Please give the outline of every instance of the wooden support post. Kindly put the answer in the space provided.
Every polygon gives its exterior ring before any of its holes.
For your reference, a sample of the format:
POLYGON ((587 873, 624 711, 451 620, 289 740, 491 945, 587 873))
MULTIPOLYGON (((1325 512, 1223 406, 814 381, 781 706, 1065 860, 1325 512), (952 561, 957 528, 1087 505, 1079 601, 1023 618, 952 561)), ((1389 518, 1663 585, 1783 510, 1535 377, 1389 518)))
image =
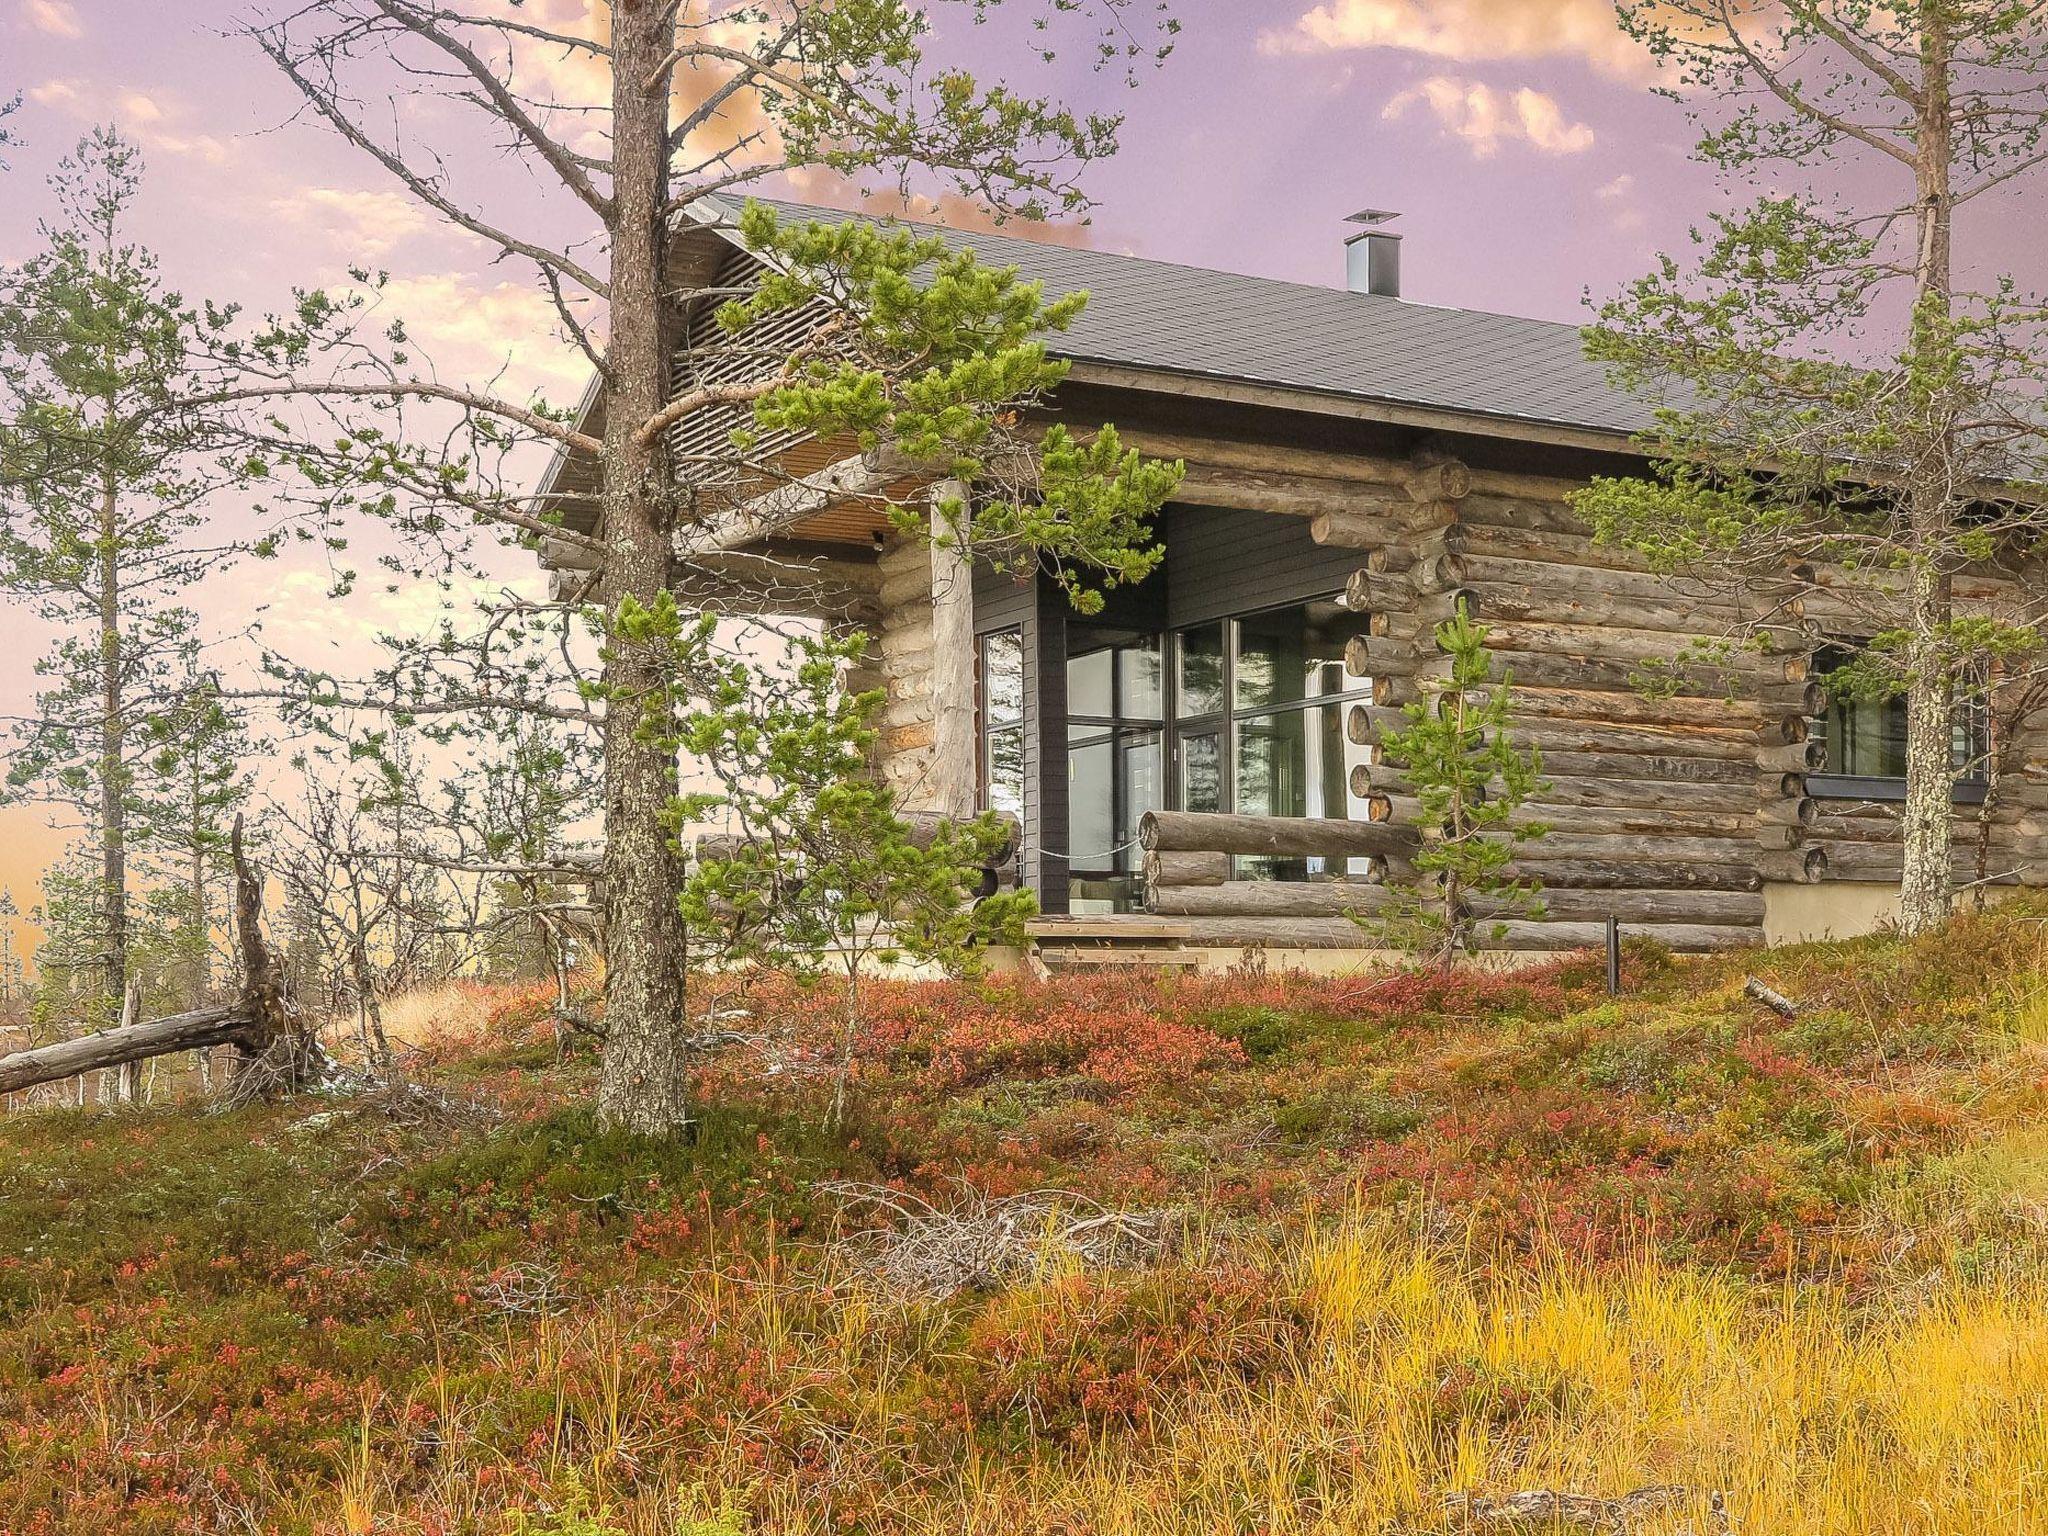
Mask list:
POLYGON ((932 647, 931 694, 934 751, 929 784, 930 810, 962 819, 973 816, 978 801, 973 586, 971 562, 966 546, 967 487, 956 480, 937 481, 931 488, 932 647))

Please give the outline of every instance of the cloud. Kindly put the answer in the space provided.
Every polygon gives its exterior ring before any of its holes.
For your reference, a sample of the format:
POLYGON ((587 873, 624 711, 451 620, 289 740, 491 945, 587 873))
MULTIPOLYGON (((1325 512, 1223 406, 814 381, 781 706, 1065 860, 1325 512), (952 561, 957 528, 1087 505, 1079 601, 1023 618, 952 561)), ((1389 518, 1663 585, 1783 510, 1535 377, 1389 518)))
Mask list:
POLYGON ((1612 0, 1324 0, 1288 27, 1264 33, 1259 46, 1267 53, 1327 53, 1377 47, 1398 48, 1462 62, 1560 56, 1579 57, 1607 74, 1632 78, 1647 76, 1654 67, 1646 52, 1617 28, 1612 0))
POLYGON ((586 383, 590 365, 572 343, 563 339, 561 321, 549 298, 536 287, 507 280, 490 285, 465 272, 395 277, 384 287, 382 309, 395 318, 402 318, 420 353, 442 379, 480 385, 496 379, 495 392, 514 399, 536 391, 558 404, 574 403, 586 383))
POLYGON ((23 12, 28 23, 31 27, 48 35, 65 39, 78 39, 83 37, 84 29, 70 0, 24 0, 23 12))
POLYGON ((75 77, 58 77, 44 82, 30 89, 27 94, 36 104, 57 109, 73 110, 79 107, 82 101, 82 87, 84 82, 75 77))
POLYGON ((1047 244, 1084 248, 1094 244, 1093 226, 1074 222, 997 216, 980 200, 951 190, 932 194, 905 191, 895 187, 861 188, 836 173, 819 167, 801 167, 782 177, 792 195, 803 201, 841 209, 878 220, 896 219, 936 224, 960 231, 990 233, 1047 244))
POLYGON ((1595 189, 1595 196, 1604 201, 1614 201, 1628 196, 1634 190, 1635 182, 1634 174, 1624 173, 1595 189))
POLYGON ((1595 143, 1594 131, 1586 124, 1569 122, 1553 97, 1526 87, 1504 93, 1482 83, 1436 75, 1390 99, 1381 115, 1385 120, 1396 120, 1417 104, 1425 105, 1446 131, 1468 142, 1476 158, 1491 158, 1505 142, 1524 142, 1545 154, 1566 155, 1584 152, 1595 143))
POLYGON ((270 202, 271 212, 280 219, 312 228, 339 241, 350 259, 380 259, 402 243, 423 236, 458 236, 465 241, 473 238, 429 213, 411 196, 388 190, 317 187, 297 189, 270 202))
POLYGON ((136 90, 118 92, 79 77, 57 77, 32 88, 27 95, 37 103, 80 119, 103 119, 107 101, 113 101, 115 122, 132 140, 145 148, 185 157, 199 158, 216 165, 229 160, 230 146, 215 135, 191 132, 178 126, 192 115, 182 104, 136 90))

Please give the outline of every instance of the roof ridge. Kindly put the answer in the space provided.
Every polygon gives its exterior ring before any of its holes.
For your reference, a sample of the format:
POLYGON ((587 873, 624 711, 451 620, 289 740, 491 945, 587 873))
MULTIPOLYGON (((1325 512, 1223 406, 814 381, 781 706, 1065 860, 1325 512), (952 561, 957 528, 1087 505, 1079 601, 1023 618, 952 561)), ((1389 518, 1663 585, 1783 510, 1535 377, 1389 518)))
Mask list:
MULTIPOLYGON (((809 214, 825 214, 937 231, 968 240, 985 236, 1056 252, 1142 264, 1366 302, 1375 305, 1393 305, 1575 331, 1585 329, 1576 323, 1470 306, 1433 303, 1405 297, 1357 293, 1344 287, 1254 273, 1086 245, 1072 245, 994 230, 965 229, 933 219, 921 219, 893 213, 876 214, 791 198, 755 196, 749 200, 809 214)), ((716 201, 729 202, 726 194, 716 194, 716 201)))

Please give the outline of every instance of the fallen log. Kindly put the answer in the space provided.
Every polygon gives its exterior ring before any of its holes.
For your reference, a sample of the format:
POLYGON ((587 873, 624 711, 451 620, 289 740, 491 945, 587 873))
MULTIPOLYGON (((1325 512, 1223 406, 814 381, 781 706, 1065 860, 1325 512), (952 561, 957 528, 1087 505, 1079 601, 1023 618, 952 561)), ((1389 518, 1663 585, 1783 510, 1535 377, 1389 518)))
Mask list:
POLYGON ((95 1070, 135 1063, 182 1051, 233 1045, 240 1054, 244 1070, 270 1052, 281 1051, 277 1086, 295 1087, 318 1072, 322 1055, 316 1041, 299 1029, 284 999, 281 979, 261 932, 261 881, 244 857, 242 820, 237 816, 230 843, 235 879, 235 928, 244 979, 243 993, 235 1002, 120 1027, 0 1058, 0 1093, 11 1093, 95 1070))
POLYGON ((188 1050, 208 1049, 226 1045, 253 1045, 254 1014, 239 1001, 82 1036, 0 1058, 0 1095, 103 1069, 188 1050))

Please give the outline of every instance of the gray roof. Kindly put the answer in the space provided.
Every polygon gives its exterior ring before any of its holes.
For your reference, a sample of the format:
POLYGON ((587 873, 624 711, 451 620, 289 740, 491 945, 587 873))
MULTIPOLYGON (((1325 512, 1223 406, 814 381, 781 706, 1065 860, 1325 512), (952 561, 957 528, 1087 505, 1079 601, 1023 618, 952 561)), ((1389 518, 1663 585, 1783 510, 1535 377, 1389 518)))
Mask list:
MULTIPOLYGON (((1555 426, 1628 434, 1651 425, 1650 407, 1610 386, 1601 367, 1586 360, 1578 326, 1431 305, 982 232, 965 232, 913 221, 895 221, 941 236, 954 248, 971 247, 988 263, 1015 267, 1054 295, 1085 289, 1090 301, 1072 328, 1048 341, 1056 355, 1076 360, 1555 426)), ((786 217, 834 222, 864 215, 763 198, 786 217)))

